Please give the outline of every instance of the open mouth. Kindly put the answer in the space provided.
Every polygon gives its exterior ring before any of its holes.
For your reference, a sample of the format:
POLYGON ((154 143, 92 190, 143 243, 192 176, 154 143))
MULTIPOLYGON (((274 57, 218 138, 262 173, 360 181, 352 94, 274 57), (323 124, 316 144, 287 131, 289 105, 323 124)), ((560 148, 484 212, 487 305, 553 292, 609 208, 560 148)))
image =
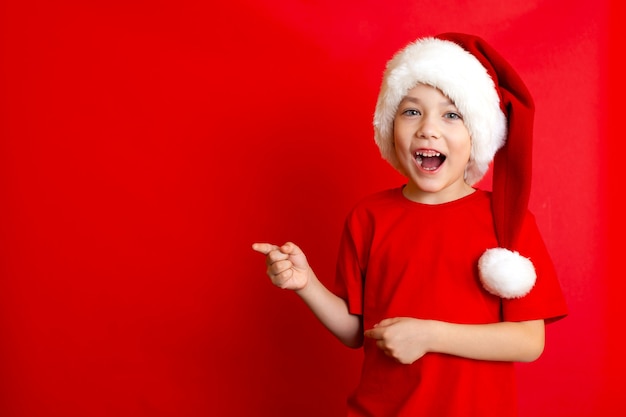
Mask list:
POLYGON ((427 171, 433 171, 437 169, 442 165, 446 158, 446 156, 437 151, 431 150, 420 150, 415 153, 415 159, 418 165, 423 169, 427 171))

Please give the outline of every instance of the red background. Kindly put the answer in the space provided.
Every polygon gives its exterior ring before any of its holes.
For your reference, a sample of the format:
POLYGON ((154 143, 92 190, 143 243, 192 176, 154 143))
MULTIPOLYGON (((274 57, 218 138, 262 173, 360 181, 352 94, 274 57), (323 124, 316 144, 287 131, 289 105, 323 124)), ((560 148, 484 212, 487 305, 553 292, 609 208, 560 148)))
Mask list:
POLYGON ((451 30, 481 34, 516 67, 532 91, 537 104, 534 185, 531 204, 555 261, 572 314, 549 328, 545 354, 536 362, 519 366, 522 417, 607 416, 619 414, 624 361, 617 342, 624 325, 618 297, 624 287, 619 248, 608 240, 623 237, 623 145, 620 131, 623 64, 618 60, 623 34, 623 7, 608 2, 394 1, 344 1, 236 0, 217 5, 197 0, 54 1, 5 0, 0 3, 0 410, 2 417, 197 416, 343 416, 345 398, 357 381, 360 353, 343 347, 325 332, 294 295, 272 287, 264 275, 263 257, 251 251, 250 243, 260 240, 300 243, 323 281, 331 280, 342 219, 353 203, 366 194, 403 181, 381 158, 372 140, 371 118, 384 64, 396 50, 417 37, 451 30))

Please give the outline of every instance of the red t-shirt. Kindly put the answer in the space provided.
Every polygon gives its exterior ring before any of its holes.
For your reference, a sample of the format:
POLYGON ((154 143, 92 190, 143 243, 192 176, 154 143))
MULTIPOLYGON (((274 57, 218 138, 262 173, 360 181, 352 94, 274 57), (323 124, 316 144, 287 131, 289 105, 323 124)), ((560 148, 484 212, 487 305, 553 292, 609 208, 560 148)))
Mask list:
MULTIPOLYGON (((566 304, 550 258, 532 215, 528 212, 516 250, 533 262, 537 275, 536 284, 528 295, 518 299, 504 300, 487 292, 479 282, 477 261, 486 249, 498 247, 493 224, 489 193, 479 190, 464 198, 444 204, 428 205, 412 202, 404 197, 400 187, 375 194, 361 201, 347 217, 338 256, 336 294, 347 300, 351 314, 362 315, 364 328, 368 329, 385 318, 410 317, 458 323, 473 324, 540 319, 555 320, 567 314, 566 304)), ((364 341, 364 359, 360 383, 349 401, 349 416, 395 417, 410 416, 508 417, 517 415, 517 408, 514 363, 472 360, 443 354, 429 353, 410 365, 401 364, 388 357, 370 339, 364 341)))

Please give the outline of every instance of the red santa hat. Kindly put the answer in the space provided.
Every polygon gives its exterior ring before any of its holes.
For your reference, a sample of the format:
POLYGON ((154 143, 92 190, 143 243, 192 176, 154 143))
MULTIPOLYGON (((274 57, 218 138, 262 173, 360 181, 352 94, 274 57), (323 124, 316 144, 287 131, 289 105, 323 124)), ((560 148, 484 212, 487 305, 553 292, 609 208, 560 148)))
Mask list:
POLYGON ((534 109, 532 97, 518 74, 502 56, 478 36, 459 33, 446 33, 416 40, 395 54, 386 67, 374 117, 375 140, 384 159, 397 169, 401 167, 394 150, 393 123, 398 106, 409 90, 419 83, 427 84, 437 88, 453 101, 462 115, 472 139, 470 160, 465 173, 465 181, 471 186, 480 181, 493 161, 492 208, 499 247, 487 249, 478 262, 480 278, 485 288, 490 292, 504 298, 517 298, 526 295, 534 286, 536 274, 531 261, 516 251, 517 240, 527 209, 531 184, 532 140, 534 109))

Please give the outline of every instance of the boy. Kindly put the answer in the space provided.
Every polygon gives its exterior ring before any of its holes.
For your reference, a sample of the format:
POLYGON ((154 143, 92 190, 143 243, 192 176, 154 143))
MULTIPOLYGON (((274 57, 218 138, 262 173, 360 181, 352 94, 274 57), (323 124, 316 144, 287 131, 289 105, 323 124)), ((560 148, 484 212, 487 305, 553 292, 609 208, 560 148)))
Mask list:
POLYGON ((275 286, 296 291, 321 322, 346 346, 365 348, 361 380, 349 403, 348 416, 517 416, 514 361, 535 361, 543 352, 545 323, 566 316, 567 310, 551 260, 527 205, 530 188, 530 162, 534 106, 527 89, 509 64, 481 39, 467 34, 450 33, 416 40, 397 53, 387 65, 374 116, 375 138, 383 157, 408 180, 403 187, 379 192, 360 201, 347 217, 339 251, 336 288, 332 292, 319 282, 301 250, 293 242, 280 246, 255 242, 253 249, 266 255, 267 272, 275 286), (493 191, 488 192, 474 188, 494 160, 493 191))

